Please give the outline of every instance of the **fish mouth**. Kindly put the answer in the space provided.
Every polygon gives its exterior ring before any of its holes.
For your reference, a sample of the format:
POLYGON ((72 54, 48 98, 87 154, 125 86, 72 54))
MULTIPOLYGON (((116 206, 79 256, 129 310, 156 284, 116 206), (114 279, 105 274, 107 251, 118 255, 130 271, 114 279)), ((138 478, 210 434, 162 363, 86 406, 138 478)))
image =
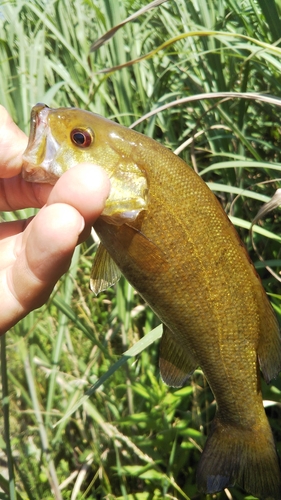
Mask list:
POLYGON ((51 132, 48 121, 48 116, 51 110, 44 104, 39 103, 31 109, 31 123, 29 139, 27 147, 23 155, 23 162, 22 175, 23 179, 29 182, 35 182, 55 184, 59 177, 52 173, 52 168, 59 146, 57 142, 54 138, 51 132))

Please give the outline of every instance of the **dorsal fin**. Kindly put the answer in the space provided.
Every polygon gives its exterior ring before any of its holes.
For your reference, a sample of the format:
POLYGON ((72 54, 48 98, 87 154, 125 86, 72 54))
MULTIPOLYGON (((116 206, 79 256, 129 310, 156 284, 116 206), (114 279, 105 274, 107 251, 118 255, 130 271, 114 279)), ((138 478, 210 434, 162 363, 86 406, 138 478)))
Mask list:
POLYGON ((260 309, 261 323, 260 331, 257 350, 260 368, 267 383, 277 376, 281 369, 281 339, 279 325, 271 304, 267 299, 264 292, 263 301, 259 305, 260 309))

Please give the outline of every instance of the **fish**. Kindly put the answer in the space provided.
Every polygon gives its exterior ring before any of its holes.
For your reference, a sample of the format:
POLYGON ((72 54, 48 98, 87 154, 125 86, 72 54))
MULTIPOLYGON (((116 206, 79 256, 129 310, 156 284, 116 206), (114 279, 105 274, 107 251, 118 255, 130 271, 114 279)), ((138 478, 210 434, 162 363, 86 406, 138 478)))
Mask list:
POLYGON ((268 384, 281 370, 281 340, 278 321, 257 273, 238 234, 215 196, 203 180, 186 163, 167 148, 148 137, 89 111, 76 108, 50 108, 40 102, 31 110, 31 127, 28 145, 23 157, 23 177, 26 181, 54 183, 68 169, 81 162, 88 161, 100 166, 106 171, 111 183, 111 191, 101 215, 93 226, 100 239, 100 245, 93 263, 90 285, 93 292, 97 293, 116 282, 122 273, 153 310, 163 324, 163 334, 160 345, 159 366, 162 379, 168 386, 181 387, 187 383, 195 369, 201 368, 215 397, 216 413, 197 470, 198 490, 206 494, 212 494, 237 484, 247 492, 261 499, 281 500, 281 478, 279 462, 272 433, 264 410, 261 389, 260 370, 268 384))

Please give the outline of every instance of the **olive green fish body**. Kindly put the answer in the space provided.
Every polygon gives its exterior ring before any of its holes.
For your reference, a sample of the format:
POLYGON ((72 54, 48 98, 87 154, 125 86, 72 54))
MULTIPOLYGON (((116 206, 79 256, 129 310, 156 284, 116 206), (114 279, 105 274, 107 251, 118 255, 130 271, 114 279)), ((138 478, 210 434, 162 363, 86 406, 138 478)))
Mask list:
POLYGON ((93 114, 73 109, 50 110, 38 104, 34 109, 32 119, 35 125, 25 157, 25 175, 26 180, 48 181, 48 174, 53 180, 68 168, 81 161, 89 160, 103 167, 111 178, 112 190, 104 211, 94 226, 103 244, 97 256, 92 278, 92 288, 97 291, 114 281, 114 277, 100 278, 98 262, 108 263, 111 257, 125 276, 139 292, 163 322, 164 331, 160 349, 160 369, 163 380, 173 386, 182 386, 197 366, 201 367, 211 387, 217 401, 217 413, 198 467, 198 489, 208 493, 216 492, 236 482, 247 491, 261 498, 281 499, 281 484, 279 464, 270 428, 263 408, 259 374, 259 368, 268 382, 276 375, 281 367, 281 345, 278 323, 256 272, 238 235, 213 194, 199 176, 174 154, 151 139, 93 114), (46 142, 47 158, 54 154, 53 166, 44 160, 41 142, 46 142), (80 131, 86 137, 84 146, 75 143, 84 139, 76 134, 80 131), (43 134, 52 140, 39 141, 43 134))
MULTIPOLYGON (((138 153, 141 159, 140 163, 146 165, 146 174, 149 180, 149 195, 148 208, 141 217, 140 233, 127 226, 105 225, 103 220, 98 221, 95 227, 103 243, 124 274, 151 306, 162 321, 171 330, 183 349, 193 356, 196 366, 200 365, 206 375, 213 390, 224 381, 216 398, 218 403, 222 394, 221 410, 226 406, 226 395, 230 392, 225 380, 229 380, 235 392, 235 384, 230 380, 234 361, 240 364, 234 375, 241 372, 241 383, 244 389, 246 374, 249 370, 249 365, 253 366, 252 380, 247 376, 251 394, 253 386, 257 392, 257 375, 256 371, 258 345, 261 335, 261 310, 264 315, 264 336, 268 337, 268 326, 270 322, 273 330, 278 332, 278 325, 259 278, 237 233, 214 196, 202 180, 181 160, 166 149, 147 138, 140 136, 141 142, 135 145, 136 152, 131 152, 131 157, 137 161, 138 153), (126 232, 133 237, 129 248, 124 248, 123 244, 126 240, 126 232), (213 366, 219 359, 221 364, 213 371, 213 366), (135 256, 133 242, 135 238, 135 256), (153 258, 154 252, 158 258, 153 258)), ((265 374, 268 379, 272 378, 273 373, 265 374)), ((276 332, 277 346, 280 340, 276 332)), ((249 406, 242 402, 241 407, 249 406)), ((273 372, 279 369, 274 366, 273 372)))

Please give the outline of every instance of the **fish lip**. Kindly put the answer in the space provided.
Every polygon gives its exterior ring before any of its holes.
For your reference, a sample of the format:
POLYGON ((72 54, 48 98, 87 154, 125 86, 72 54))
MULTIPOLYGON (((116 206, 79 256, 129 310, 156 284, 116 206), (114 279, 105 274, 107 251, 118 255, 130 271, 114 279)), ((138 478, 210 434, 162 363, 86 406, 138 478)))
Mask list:
POLYGON ((23 154, 23 160, 22 175, 23 179, 29 182, 36 182, 54 184, 58 180, 58 176, 51 172, 59 146, 57 142, 52 135, 49 128, 48 117, 50 112, 50 108, 44 104, 38 103, 32 108, 31 115, 31 123, 29 139, 27 147, 23 154))
POLYGON ((37 165, 31 164, 30 161, 24 161, 23 164, 22 174, 22 178, 26 181, 31 182, 47 183, 53 185, 57 182, 58 178, 58 177, 45 170, 45 168, 37 165))
POLYGON ((31 118, 30 133, 28 142, 27 147, 23 155, 24 158, 28 152, 33 146, 34 143, 36 139, 37 132, 39 127, 42 128, 46 126, 47 126, 47 118, 46 120, 49 110, 49 109, 45 104, 39 103, 32 108, 31 113, 31 118))

